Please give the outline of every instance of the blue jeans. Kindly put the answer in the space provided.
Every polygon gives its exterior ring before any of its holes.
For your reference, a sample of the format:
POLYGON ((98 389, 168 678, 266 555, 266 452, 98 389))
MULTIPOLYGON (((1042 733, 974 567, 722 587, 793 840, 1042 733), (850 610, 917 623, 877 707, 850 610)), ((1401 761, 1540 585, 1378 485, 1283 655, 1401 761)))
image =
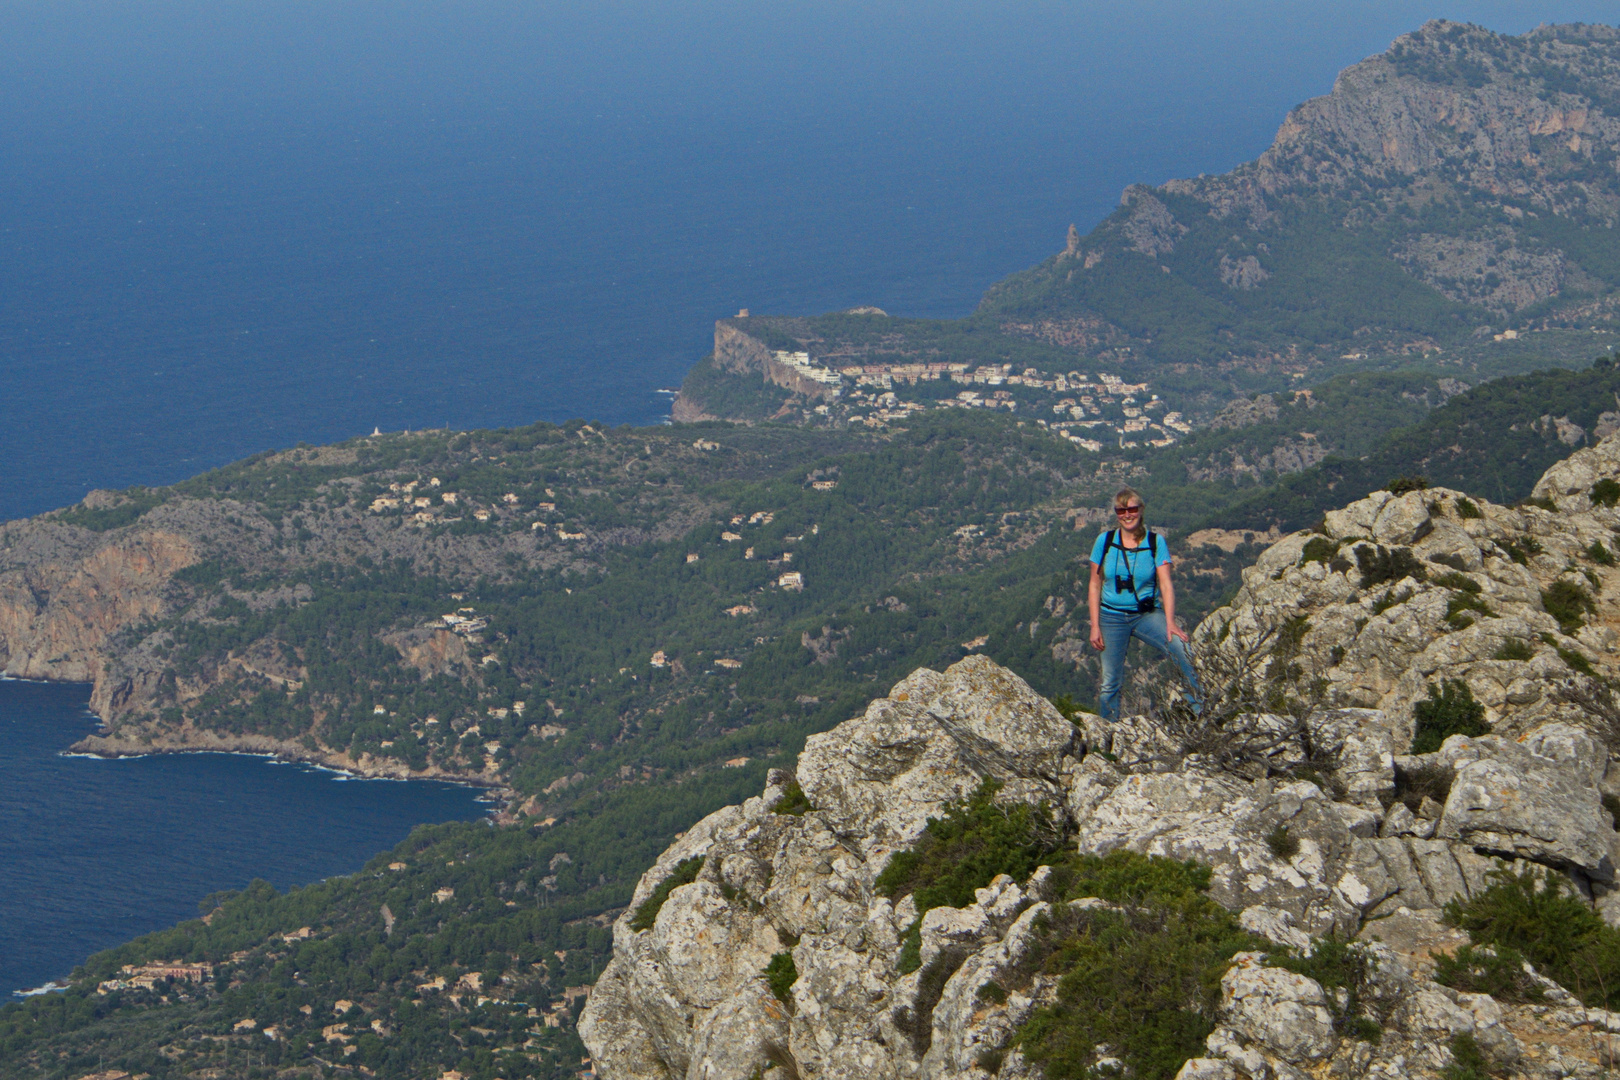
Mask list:
POLYGON ((1146 614, 1114 612, 1103 606, 1099 613, 1099 623, 1105 646, 1102 656, 1102 682, 1100 692, 1100 714, 1104 720, 1111 721, 1118 719, 1119 700, 1127 648, 1133 636, 1163 654, 1167 654, 1175 660, 1189 688, 1187 698, 1196 712, 1201 703, 1201 689, 1184 642, 1168 635, 1165 615, 1162 608, 1146 614))

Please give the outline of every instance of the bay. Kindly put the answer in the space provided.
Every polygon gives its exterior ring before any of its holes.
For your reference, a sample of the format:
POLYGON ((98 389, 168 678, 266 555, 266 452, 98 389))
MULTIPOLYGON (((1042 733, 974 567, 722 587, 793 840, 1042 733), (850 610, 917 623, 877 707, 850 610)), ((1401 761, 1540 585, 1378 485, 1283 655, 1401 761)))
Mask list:
POLYGON ((489 809, 475 789, 438 782, 361 780, 328 771, 249 756, 222 754, 161 755, 113 760, 64 755, 63 750, 94 728, 86 685, 0 681, 0 994, 31 988, 65 975, 90 954, 198 915, 198 901, 221 889, 238 889, 260 877, 282 890, 357 870, 372 856, 398 843, 416 824, 477 818, 489 809))

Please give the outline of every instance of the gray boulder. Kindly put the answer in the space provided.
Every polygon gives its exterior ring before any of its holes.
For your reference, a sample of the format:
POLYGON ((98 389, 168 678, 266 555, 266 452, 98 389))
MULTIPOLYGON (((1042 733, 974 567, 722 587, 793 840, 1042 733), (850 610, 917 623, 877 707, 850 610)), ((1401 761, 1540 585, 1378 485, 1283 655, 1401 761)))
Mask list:
POLYGON ((943 686, 928 708, 928 713, 956 741, 963 756, 978 773, 1002 779, 1040 779, 1055 781, 1061 772, 1063 759, 1075 743, 1076 729, 1049 701, 1034 692, 1022 678, 981 655, 972 655, 947 669, 943 686))
POLYGON ((1262 954, 1241 953, 1233 958, 1233 964, 1221 981, 1220 1020, 1244 1040, 1286 1060, 1298 1063, 1329 1058, 1340 1042, 1324 990, 1316 981, 1294 972, 1264 966, 1262 954))
POLYGON ((1327 797, 1316 785, 1305 782, 1275 785, 1269 781, 1249 783, 1233 777, 1187 773, 1134 775, 1126 778, 1096 807, 1078 840, 1080 851, 1104 854, 1117 848, 1205 863, 1213 869, 1211 897, 1235 912, 1258 904, 1288 913, 1307 933, 1353 932, 1358 922, 1357 908, 1336 887, 1350 865, 1353 837, 1327 797), (1292 855, 1277 853, 1269 839, 1275 834, 1298 846, 1292 855))
MULTIPOLYGON (((1562 760, 1538 755, 1526 746, 1494 735, 1474 739, 1453 735, 1440 750, 1457 772, 1435 835, 1440 838, 1458 840, 1479 849, 1528 859, 1556 867, 1578 869, 1597 881, 1614 882, 1615 874, 1613 850, 1617 837, 1592 776, 1592 768, 1575 756, 1562 760)), ((1549 736, 1535 745, 1561 753, 1572 744, 1565 738, 1549 736)))

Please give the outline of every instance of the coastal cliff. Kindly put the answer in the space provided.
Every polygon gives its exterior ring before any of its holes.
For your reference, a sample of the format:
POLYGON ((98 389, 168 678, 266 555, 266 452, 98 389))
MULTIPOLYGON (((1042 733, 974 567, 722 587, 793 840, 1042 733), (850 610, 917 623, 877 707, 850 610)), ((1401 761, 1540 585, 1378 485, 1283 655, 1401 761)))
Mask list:
POLYGON ((1620 32, 1604 26, 1546 27, 1515 37, 1442 19, 1397 39, 1388 51, 1341 71, 1331 93, 1291 110, 1267 152, 1229 173, 1126 188, 1118 212, 1040 267, 991 288, 980 311, 1019 314, 1007 331, 1047 338, 1126 342, 1149 355, 1187 348, 1215 326, 1189 309, 1180 321, 1161 308, 1176 296, 1209 315, 1225 308, 1228 338, 1267 337, 1278 362, 1302 363, 1339 318, 1357 319, 1355 352, 1439 347, 1447 337, 1605 317, 1615 286, 1606 237, 1620 213, 1620 120, 1611 115, 1620 32), (1260 313, 1302 288, 1327 303, 1315 325, 1260 313), (1159 327, 1116 306, 1126 279, 1136 284, 1129 296, 1159 327), (1322 259, 1335 257, 1341 299, 1328 300, 1322 259))
MULTIPOLYGON (((261 456, 167 488, 96 494, 76 507, 0 526, 0 668, 15 676, 89 682, 102 728, 77 748, 107 754, 229 749, 271 753, 373 775, 449 777, 511 789, 510 810, 543 821, 608 790, 646 785, 663 775, 762 759, 867 679, 869 662, 838 645, 856 622, 901 618, 928 594, 902 600, 932 577, 977 574, 1007 558, 1023 558, 1043 577, 1066 558, 1068 495, 1083 478, 1076 457, 1045 434, 999 418, 940 415, 911 433, 819 432, 797 428, 604 429, 580 422, 489 432, 391 434, 261 456), (761 736, 741 735, 756 714, 775 718, 761 736), (807 633, 820 650, 808 672, 799 663, 807 633), (1006 524, 960 531, 981 514, 1006 524), (875 589, 880 608, 849 607, 875 589), (1062 543, 1029 550, 1055 527, 1062 543)), ((964 612, 923 633, 901 629, 906 649, 962 652, 964 612)), ((1016 599, 986 596, 973 610, 1032 602, 1021 588, 1016 599)))

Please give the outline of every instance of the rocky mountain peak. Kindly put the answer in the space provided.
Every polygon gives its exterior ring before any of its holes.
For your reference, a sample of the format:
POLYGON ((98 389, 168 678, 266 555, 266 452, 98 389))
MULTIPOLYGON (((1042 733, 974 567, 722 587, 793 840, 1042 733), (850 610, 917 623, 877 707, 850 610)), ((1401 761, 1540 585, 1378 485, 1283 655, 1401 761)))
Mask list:
MULTIPOLYGON (((1441 909, 1483 897, 1510 873, 1548 876, 1611 924, 1620 923, 1620 841, 1604 799, 1620 789, 1612 678, 1617 560, 1609 552, 1620 527, 1620 438, 1611 438, 1549 469, 1526 507, 1503 507, 1443 489, 1375 493, 1274 544, 1247 574, 1237 599, 1202 623, 1193 641, 1208 685, 1200 715, 1149 689, 1141 713, 1113 725, 1081 712, 1068 719, 1011 671, 975 655, 942 672, 917 670, 851 720, 808 740, 795 772, 773 771, 761 795, 709 816, 682 836, 644 876, 614 930, 615 956, 597 984, 579 1029, 604 1080, 673 1076, 716 1080, 968 1076, 1041 1077, 1055 1001, 1067 1001, 1063 967, 1084 953, 1054 951, 1053 933, 1129 923, 1134 901, 1073 894, 1074 860, 1134 856, 1208 868, 1200 889, 1253 944, 1228 956, 1199 1028, 1208 1036, 1179 1056, 1179 1078, 1435 1075, 1473 1053, 1525 1077, 1596 1075, 1602 1054, 1591 1030, 1620 1030, 1620 1016, 1583 1007, 1572 992, 1527 966, 1515 992, 1459 990, 1440 962, 1468 941, 1441 909), (1004 807, 1002 821, 1044 822, 1042 866, 992 877, 948 904, 896 886, 888 869, 926 849, 931 820, 967 821, 963 806, 1004 807), (1356 958, 1354 992, 1323 973, 1331 956, 1356 958)), ((1129 1046, 1071 1047, 1088 1068, 1124 1068, 1129 1046)))
POLYGON ((1388 51, 1341 71, 1330 95, 1308 101, 1289 113, 1274 142, 1252 171, 1268 194, 1303 185, 1345 185, 1421 176, 1446 185, 1461 185, 1502 198, 1527 198, 1555 213, 1593 213, 1612 221, 1615 214, 1613 163, 1620 119, 1610 114, 1620 78, 1620 31, 1600 26, 1548 27, 1517 38, 1475 26, 1436 20, 1396 40, 1388 51))

